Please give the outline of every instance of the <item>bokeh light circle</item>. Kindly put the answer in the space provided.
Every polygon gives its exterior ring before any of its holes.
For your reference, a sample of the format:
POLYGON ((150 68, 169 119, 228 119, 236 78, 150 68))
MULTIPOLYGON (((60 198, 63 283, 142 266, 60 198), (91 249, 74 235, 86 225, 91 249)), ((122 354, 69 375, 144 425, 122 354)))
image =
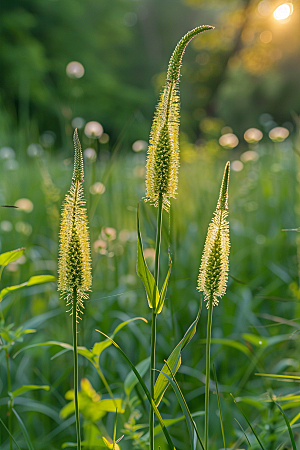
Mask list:
POLYGON ((85 70, 83 66, 80 62, 76 61, 73 61, 69 63, 66 68, 66 73, 69 78, 77 79, 83 77, 85 70))
POLYGON ((259 129, 255 128, 249 128, 244 134, 244 139, 249 143, 256 143, 260 141, 263 137, 263 134, 259 129))
POLYGON ((90 121, 85 125, 84 132, 86 136, 90 138, 97 139, 101 137, 103 133, 103 128, 101 124, 99 122, 95 121, 90 121))
POLYGON ((239 143, 239 141, 236 135, 232 133, 228 133, 223 135, 219 138, 219 143, 222 147, 229 148, 235 148, 239 143))

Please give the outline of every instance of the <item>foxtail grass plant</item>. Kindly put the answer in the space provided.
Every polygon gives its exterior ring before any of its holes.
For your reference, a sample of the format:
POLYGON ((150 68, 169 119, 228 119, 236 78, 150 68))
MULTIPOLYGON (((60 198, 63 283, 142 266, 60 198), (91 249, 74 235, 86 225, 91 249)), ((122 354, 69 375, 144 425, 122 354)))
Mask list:
POLYGON ((90 291, 92 279, 91 274, 91 264, 90 249, 86 210, 82 184, 84 179, 83 159, 81 146, 76 128, 73 137, 75 153, 74 158, 74 168, 71 187, 69 192, 66 196, 63 206, 60 233, 60 244, 58 268, 59 275, 58 280, 58 289, 65 300, 70 312, 72 316, 73 328, 74 379, 74 393, 77 445, 77 450, 81 449, 80 426, 78 396, 78 366, 77 343, 77 326, 78 320, 83 312, 84 306, 83 302, 88 298, 88 292, 90 291))
MULTIPOLYGON (((169 61, 166 81, 161 93, 155 112, 150 134, 146 168, 146 195, 145 200, 157 207, 157 220, 154 275, 154 281, 151 277, 151 287, 148 297, 148 302, 152 310, 151 349, 150 376, 150 390, 152 399, 154 399, 155 375, 156 320, 158 314, 162 309, 171 267, 170 262, 169 270, 160 296, 158 292, 159 272, 159 266, 163 209, 169 211, 171 198, 175 198, 177 192, 179 160, 179 133, 180 111, 180 96, 179 92, 180 70, 182 63, 182 57, 189 42, 200 33, 214 27, 208 26, 199 26, 186 34, 178 43, 169 61)), ((154 410, 150 404, 149 430, 150 434, 150 450, 154 450, 154 410)), ((138 274, 143 279, 140 272, 138 266, 138 274)))
POLYGON ((229 224, 226 219, 228 215, 228 190, 229 184, 230 162, 226 163, 218 203, 211 222, 208 229, 199 272, 197 289, 204 293, 204 300, 207 302, 208 314, 206 348, 206 375, 205 398, 205 440, 204 444, 205 450, 208 450, 209 403, 210 358, 210 349, 213 307, 218 305, 219 300, 226 292, 228 278, 230 242, 229 237, 229 224))

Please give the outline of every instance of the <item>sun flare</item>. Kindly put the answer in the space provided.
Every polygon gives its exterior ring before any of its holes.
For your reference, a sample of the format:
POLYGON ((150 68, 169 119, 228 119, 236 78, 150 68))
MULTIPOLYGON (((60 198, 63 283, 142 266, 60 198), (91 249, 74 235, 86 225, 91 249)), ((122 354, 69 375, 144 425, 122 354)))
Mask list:
POLYGON ((275 19, 279 21, 287 19, 293 12, 293 5, 290 3, 283 3, 277 7, 273 14, 275 19))

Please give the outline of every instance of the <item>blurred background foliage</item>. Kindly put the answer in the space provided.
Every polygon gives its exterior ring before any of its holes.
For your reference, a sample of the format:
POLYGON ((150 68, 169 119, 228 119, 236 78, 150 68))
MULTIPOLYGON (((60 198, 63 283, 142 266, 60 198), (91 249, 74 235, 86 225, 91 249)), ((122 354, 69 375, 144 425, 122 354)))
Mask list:
MULTIPOLYGON (((300 26, 299 1, 293 1, 293 14, 284 20, 276 20, 273 13, 282 2, 275 0, 113 0, 1 0, 0 7, 0 204, 16 205, 18 209, 1 208, 0 229, 0 252, 26 246, 25 256, 5 268, 1 282, 3 287, 23 282, 33 275, 57 273, 58 232, 61 203, 70 185, 73 161, 71 131, 77 125, 83 146, 85 162, 85 188, 90 226, 93 266, 93 291, 80 326, 79 343, 89 348, 100 339, 95 327, 109 334, 122 321, 139 315, 150 318, 144 290, 136 274, 136 205, 144 196, 145 152, 156 99, 165 78, 168 59, 180 37, 193 27, 206 23, 217 27, 193 40, 184 55, 181 86, 182 108, 181 145, 178 198, 172 204, 170 216, 164 213, 163 250, 170 248, 173 264, 165 307, 158 321, 157 363, 160 367, 195 318, 199 303, 196 282, 207 227, 215 207, 225 162, 230 159, 232 168, 229 195, 231 243, 229 291, 214 311, 213 338, 212 354, 219 381, 228 447, 242 448, 244 436, 234 421, 235 416, 246 427, 229 394, 237 396, 269 450, 288 443, 283 419, 265 398, 270 389, 278 398, 293 394, 295 398, 282 405, 292 421, 298 441, 299 390, 295 384, 257 378, 256 372, 299 374, 299 291, 300 227, 299 189, 300 175, 299 162, 300 64, 300 26)), ((56 450, 75 437, 73 417, 64 420, 58 413, 66 404, 65 394, 72 388, 72 356, 50 347, 28 349, 11 360, 12 390, 29 383, 51 385, 50 391, 32 392, 15 400, 15 407, 25 423, 36 449, 56 450)), ((71 324, 53 283, 16 291, 5 298, 0 306, 7 325, 34 327, 38 333, 24 337, 24 343, 18 342, 12 356, 25 345, 51 340, 71 343, 71 324)), ((130 370, 110 347, 101 355, 100 364, 114 394, 124 399, 125 411, 118 419, 118 436, 124 433, 132 439, 120 441, 122 450, 133 449, 135 423, 147 423, 143 402, 137 406, 142 392, 134 391, 127 398, 123 383, 130 370)), ((177 377, 193 414, 203 410, 206 312, 204 307, 196 336, 184 350, 182 364, 177 377)), ((144 323, 134 323, 120 331, 119 341, 135 364, 149 355, 150 327, 144 323)), ((141 201, 141 228, 147 262, 153 267, 155 209, 141 201)), ((95 369, 80 357, 80 378, 87 378, 86 392, 109 397, 95 369)), ((6 424, 7 388, 5 354, 0 353, 0 416, 6 424)), ((212 392, 211 449, 223 447, 220 431, 215 425, 218 420, 217 401, 212 392)), ((106 437, 113 434, 114 414, 110 413, 99 420, 87 420, 85 427, 93 426, 106 437)), ((164 417, 179 416, 180 411, 175 395, 169 390, 161 407, 164 417)), ((170 429, 178 450, 186 449, 186 428, 183 422, 170 429)), ((14 435, 22 449, 26 447, 20 428, 14 423, 14 435)), ((9 449, 7 432, 0 435, 1 450, 9 449)), ((201 434, 204 420, 201 416, 195 418, 201 434)), ((157 445, 166 450, 164 440, 158 436, 157 445)), ((253 436, 247 431, 252 447, 256 448, 253 436)))
POLYGON ((215 31, 206 33, 194 39, 185 56, 182 77, 183 126, 194 142, 206 132, 200 124, 206 116, 219 117, 240 136, 250 127, 259 125, 260 114, 269 113, 279 125, 291 120, 291 111, 300 111, 300 95, 297 86, 300 74, 300 26, 299 1, 294 1, 294 13, 286 20, 275 20, 273 12, 281 2, 277 0, 215 0, 208 2, 197 0, 116 0, 112 7, 110 0, 2 0, 0 7, 0 136, 5 145, 10 145, 14 138, 21 147, 25 141, 34 141, 37 135, 47 130, 55 132, 59 145, 66 143, 65 136, 71 134, 71 120, 81 116, 85 121, 98 120, 114 142, 125 128, 128 141, 147 138, 156 99, 165 77, 167 62, 176 42, 187 30, 207 22, 216 27, 215 31), (72 61, 81 62, 85 76, 69 78, 66 74, 66 65, 72 61))

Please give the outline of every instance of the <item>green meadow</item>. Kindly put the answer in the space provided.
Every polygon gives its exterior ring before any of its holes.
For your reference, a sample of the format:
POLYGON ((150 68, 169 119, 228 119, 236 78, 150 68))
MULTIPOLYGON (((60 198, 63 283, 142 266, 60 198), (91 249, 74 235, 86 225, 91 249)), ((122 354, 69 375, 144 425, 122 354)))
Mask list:
MULTIPOLYGON (((211 355, 217 374, 227 446, 238 449, 247 440, 235 419, 241 424, 253 447, 257 446, 254 436, 230 395, 234 396, 267 448, 277 448, 279 444, 289 445, 288 433, 281 411, 269 400, 272 394, 291 420, 295 419, 294 429, 296 437, 299 406, 297 382, 257 376, 258 373, 298 375, 298 280, 297 231, 282 231, 298 227, 297 193, 298 158, 294 150, 296 136, 281 143, 273 143, 265 136, 262 143, 243 146, 242 150, 218 148, 213 152, 208 145, 199 147, 183 142, 177 199, 173 201, 169 214, 164 211, 162 236, 163 264, 167 263, 166 252, 169 248, 173 263, 164 309, 157 319, 157 366, 159 370, 195 318, 199 307, 200 295, 196 289, 198 273, 207 227, 216 203, 224 165, 227 160, 243 162, 242 171, 231 170, 229 193, 229 216, 231 245, 229 278, 227 292, 214 309, 211 355)), ((104 339, 94 329, 110 334, 120 323, 136 317, 151 318, 143 286, 136 273, 136 210, 139 202, 145 255, 150 269, 154 266, 155 209, 144 203, 145 152, 116 155, 112 162, 106 160, 101 148, 96 162, 85 159, 85 190, 87 201, 92 254, 93 287, 78 328, 78 345, 89 349, 104 339)), ((37 330, 16 340, 10 352, 10 366, 12 391, 24 385, 50 386, 48 391, 38 390, 25 393, 15 398, 14 407, 26 428, 34 449, 50 448, 59 449, 64 442, 74 442, 75 425, 72 415, 62 416, 63 409, 68 402, 64 397, 72 387, 72 352, 54 345, 26 348, 43 342, 56 341, 72 344, 72 329, 65 305, 59 298, 55 281, 9 293, 2 301, 3 327, 37 330)), ((23 198, 29 199, 32 205, 23 205, 24 209, 1 208, 1 253, 22 247, 26 249, 22 258, 4 268, 0 288, 22 283, 34 275, 46 274, 57 276, 58 233, 61 204, 70 184, 73 163, 71 151, 57 156, 46 150, 35 156, 1 158, 1 203, 11 205, 23 198)), ((122 399, 124 411, 118 413, 117 435, 126 435, 120 443, 121 448, 147 448, 142 438, 147 432, 146 401, 140 387, 136 385, 127 394, 123 384, 131 370, 111 345, 101 353, 100 366, 114 395, 122 399)), ((177 378, 199 430, 203 432, 205 374, 205 347, 207 311, 204 306, 194 338, 182 352, 182 363, 177 378)), ((113 436, 114 412, 107 412, 99 419, 94 407, 93 395, 110 398, 93 364, 79 355, 79 379, 87 379, 95 393, 87 398, 83 419, 84 440, 89 434, 89 427, 97 426, 100 434, 113 436)), ((133 362, 137 364, 149 356, 150 326, 137 319, 123 328, 115 338, 133 362)), ((212 379, 211 396, 211 445, 215 448, 223 447, 215 386, 212 379)), ((160 408, 165 420, 183 416, 175 392, 169 387, 160 408)), ((7 388, 5 354, 1 351, 1 420, 7 425, 7 388)), ((188 448, 186 423, 182 420, 169 428, 177 448, 188 448)), ((13 435, 21 448, 28 448, 21 427, 14 416, 13 435)), ((3 449, 9 448, 8 434, 2 427, 1 438, 3 449)), ((168 448, 161 432, 157 437, 158 446, 168 448)))
POLYGON ((300 361, 299 357, 300 303, 300 106, 299 85, 300 25, 296 1, 284 4, 275 0, 134 0, 63 0, 17 0, 0 5, 0 450, 102 450, 297 450, 300 445, 300 361))

